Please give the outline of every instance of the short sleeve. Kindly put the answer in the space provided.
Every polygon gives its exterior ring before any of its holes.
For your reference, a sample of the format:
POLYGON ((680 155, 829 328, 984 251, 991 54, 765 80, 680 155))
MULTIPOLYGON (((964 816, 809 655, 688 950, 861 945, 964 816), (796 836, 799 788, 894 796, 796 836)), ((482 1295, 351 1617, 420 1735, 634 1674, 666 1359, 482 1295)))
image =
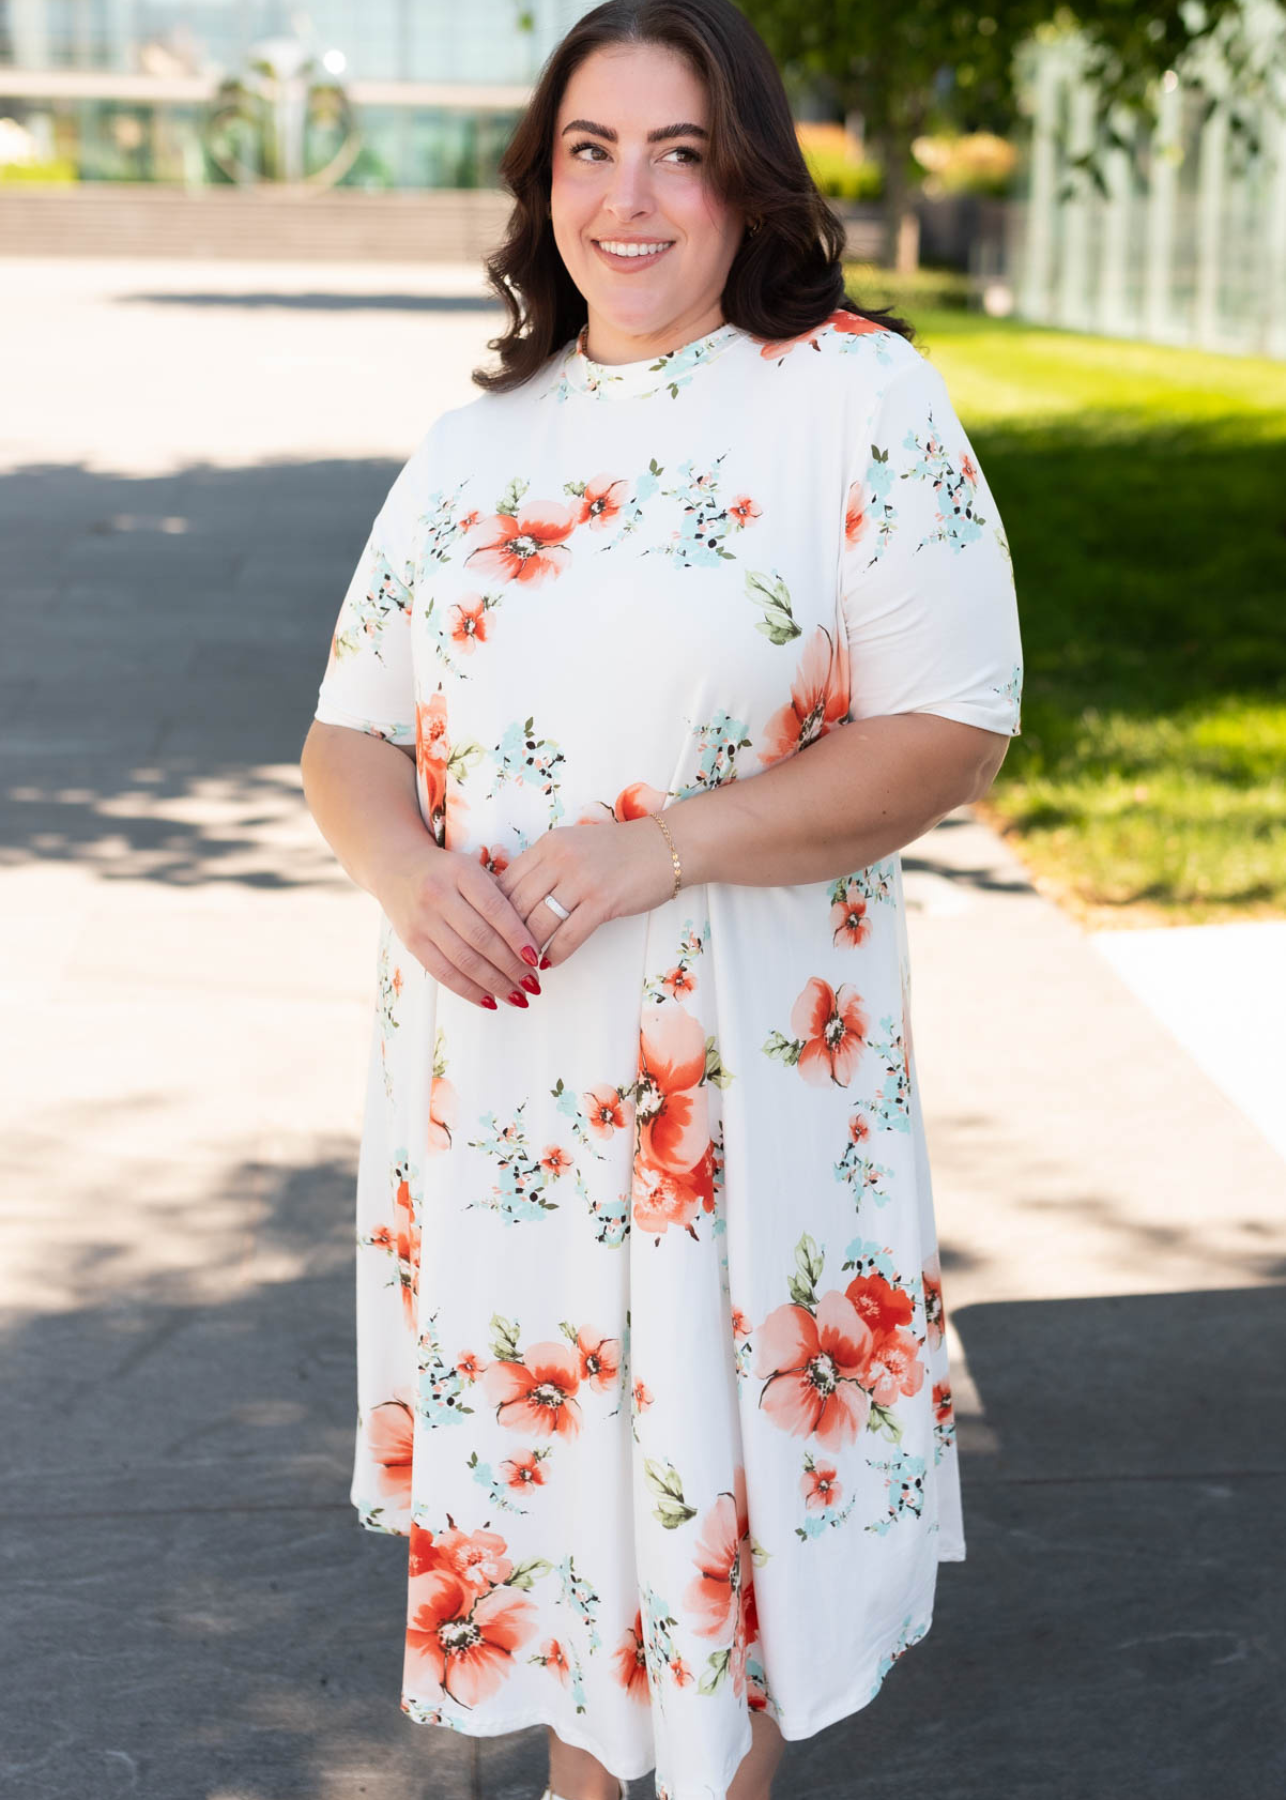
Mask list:
POLYGON ((318 721, 354 728, 401 745, 414 745, 416 716, 411 624, 416 563, 417 495, 423 491, 421 477, 427 438, 399 473, 381 507, 339 607, 314 715, 318 721))
POLYGON ((1019 735, 1023 660, 1013 571, 1008 544, 992 494, 938 370, 915 350, 914 360, 890 377, 850 464, 840 561, 842 618, 849 646, 850 719, 908 712, 929 712, 1009 736, 1019 735))

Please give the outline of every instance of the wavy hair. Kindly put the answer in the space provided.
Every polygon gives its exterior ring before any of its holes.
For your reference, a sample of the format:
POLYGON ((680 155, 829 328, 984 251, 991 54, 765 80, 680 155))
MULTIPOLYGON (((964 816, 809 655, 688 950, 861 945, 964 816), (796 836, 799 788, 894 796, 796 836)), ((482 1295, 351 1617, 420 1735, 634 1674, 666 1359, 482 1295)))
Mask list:
POLYGON ((915 328, 888 309, 864 310, 847 297, 843 276, 844 226, 817 188, 804 160, 780 72, 761 36, 731 0, 607 0, 577 21, 551 52, 499 164, 500 185, 515 199, 502 244, 483 264, 489 285, 509 312, 508 330, 487 344, 500 358, 499 370, 472 370, 472 381, 487 391, 509 391, 532 377, 587 322, 587 303, 570 277, 554 239, 550 217, 553 142, 558 111, 570 76, 585 58, 606 45, 656 45, 681 55, 704 85, 710 112, 706 170, 717 198, 763 221, 755 233, 745 232, 731 264, 721 296, 723 319, 763 339, 784 341, 816 328, 835 310, 851 311, 911 340, 915 328))

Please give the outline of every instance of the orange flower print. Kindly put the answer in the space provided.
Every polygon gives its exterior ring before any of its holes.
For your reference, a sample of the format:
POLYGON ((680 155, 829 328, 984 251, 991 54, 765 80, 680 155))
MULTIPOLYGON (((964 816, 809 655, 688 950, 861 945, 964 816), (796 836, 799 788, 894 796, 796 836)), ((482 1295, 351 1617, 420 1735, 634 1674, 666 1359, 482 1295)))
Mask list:
POLYGON ((613 1132, 623 1128, 625 1121, 621 1094, 616 1088, 608 1086, 598 1086, 587 1091, 583 1097, 585 1115, 589 1128, 600 1138, 610 1138, 613 1132))
POLYGON ((660 985, 666 989, 672 997, 678 998, 684 994, 694 991, 697 985, 695 976, 687 969, 680 965, 672 969, 660 978, 660 985))
POLYGON ((627 481, 607 474, 599 474, 586 484, 584 495, 580 499, 576 523, 589 525, 591 529, 604 530, 616 519, 629 496, 629 485, 627 481))
POLYGON ((431 1079, 430 1096, 430 1116, 427 1135, 428 1150, 435 1152, 449 1149, 458 1111, 458 1097, 454 1086, 446 1077, 435 1077, 431 1079))
POLYGON ((580 1360, 580 1378, 597 1391, 608 1391, 614 1387, 619 1376, 620 1358, 620 1340, 613 1338, 601 1338, 588 1328, 581 1328, 577 1338, 577 1349, 580 1360))
POLYGON ((558 1640, 550 1638, 541 1647, 537 1660, 544 1666, 552 1670, 565 1686, 570 1678, 570 1669, 566 1654, 558 1640))
POLYGON ((640 1029, 639 1081, 640 1157, 648 1165, 681 1174, 691 1171, 710 1144, 704 1097, 697 1092, 706 1068, 706 1044, 700 1022, 680 1006, 662 1006, 640 1029))
POLYGON ((553 1178, 557 1178, 572 1168, 573 1162, 570 1152, 557 1145, 549 1145, 540 1158, 540 1166, 553 1178))
POLYGON ((713 1209, 713 1158, 706 1097, 702 1088, 707 1050, 700 1023, 680 1006, 665 1004, 641 1028, 637 1110, 639 1130, 633 1173, 633 1218, 643 1229, 661 1234, 672 1224, 696 1236, 693 1220, 699 1206, 713 1209))
POLYGON ((455 1365, 455 1372, 459 1374, 465 1379, 471 1382, 477 1379, 481 1372, 482 1367, 476 1354, 470 1351, 463 1351, 457 1359, 455 1365))
POLYGON ((459 791, 459 784, 449 773, 450 748, 447 735, 447 711, 445 695, 439 690, 429 700, 416 704, 416 769, 421 811, 427 825, 438 842, 448 848, 457 847, 463 834, 460 815, 467 810, 467 803, 459 791))
POLYGON ((395 1168, 394 1217, 396 1236, 396 1251, 399 1263, 404 1316, 409 1325, 414 1325, 421 1246, 421 1231, 416 1219, 406 1166, 399 1163, 395 1168))
POLYGON ((855 1144, 861 1144, 870 1136, 870 1126, 869 1121, 864 1113, 859 1110, 854 1112, 849 1121, 848 1129, 851 1141, 855 1144))
POLYGON ((376 1466, 378 1487, 381 1494, 396 1505, 410 1506, 412 1476, 413 1416, 410 1406, 403 1400, 391 1400, 377 1404, 365 1417, 365 1435, 368 1449, 376 1466))
POLYGON ((411 1582, 411 1619, 406 1634, 406 1688, 413 1692, 426 1691, 433 1699, 443 1694, 465 1707, 475 1707, 496 1693, 509 1675, 514 1654, 536 1630, 537 1612, 534 1603, 522 1592, 499 1585, 478 1596, 448 1570, 437 1568, 411 1582))
POLYGON ((490 873, 497 876, 507 869, 510 859, 507 851, 501 846, 483 846, 477 852, 479 860, 490 873))
POLYGON ((453 604, 447 614, 447 627, 450 638, 463 651, 471 654, 479 642, 485 642, 487 637, 486 604, 481 595, 470 595, 460 602, 453 604))
POLYGON ((731 1314, 731 1320, 734 1337, 744 1340, 750 1337, 752 1328, 745 1314, 741 1309, 734 1307, 731 1314))
POLYGON ((394 1242, 392 1230, 388 1225, 380 1225, 375 1228, 370 1235, 370 1242, 372 1246, 391 1251, 394 1247, 394 1242))
POLYGON ((761 348, 761 357, 771 360, 783 357, 798 345, 810 345, 817 349, 817 340, 828 327, 845 335, 858 335, 885 330, 880 324, 843 309, 837 309, 817 326, 791 339, 765 342, 761 348))
POLYGON ((567 506, 554 502, 536 502, 523 506, 519 514, 496 514, 480 518, 470 535, 480 540, 463 565, 506 582, 515 581, 535 585, 556 577, 571 564, 571 552, 563 545, 578 521, 567 506))
POLYGON ((497 1533, 483 1529, 467 1534, 454 1527, 436 1535, 433 1542, 431 1560, 425 1566, 445 1568, 453 1574, 473 1593, 483 1594, 491 1587, 507 1580, 513 1569, 506 1541, 497 1533))
POLYGON ((744 527, 763 515, 762 509, 749 495, 738 495, 729 504, 727 510, 730 519, 739 527, 744 527))
POLYGON ((977 469, 970 455, 966 452, 961 454, 960 465, 960 471, 973 487, 977 485, 978 475, 977 469))
POLYGON ((844 983, 835 991, 820 977, 811 977, 795 1002, 790 1015, 791 1029, 803 1045, 796 1064, 802 1077, 815 1086, 832 1082, 846 1087, 853 1081, 866 1040, 868 1024, 861 997, 853 986, 844 983))
POLYGON ((789 701, 770 716, 758 755, 766 766, 777 762, 816 740, 847 718, 850 702, 849 662, 846 635, 839 633, 834 643, 824 626, 817 625, 801 653, 789 701))
POLYGON ((482 1377, 483 1388, 495 1406, 498 1422, 539 1437, 572 1437, 579 1433, 581 1425, 580 1407, 574 1396, 580 1384, 579 1358, 568 1344, 549 1341, 530 1346, 522 1362, 499 1359, 489 1364, 482 1377))
POLYGON ((935 1422, 939 1425, 945 1425, 953 1416, 953 1404, 950 1386, 943 1381, 933 1385, 932 1394, 935 1422))
POLYGON ((885 1408, 892 1406, 900 1395, 912 1396, 919 1391, 923 1383, 925 1372, 924 1365, 920 1362, 917 1342, 909 1331, 897 1329, 877 1337, 866 1378, 875 1404, 885 1408))
POLYGON ((871 923, 866 899, 854 888, 850 888, 844 898, 833 903, 831 909, 832 941, 837 948, 855 948, 861 945, 870 934, 871 923))
POLYGON ((759 1404, 778 1427, 794 1436, 816 1436, 821 1443, 836 1447, 856 1439, 869 1420, 870 1398, 862 1385, 875 1343, 872 1333, 846 1295, 834 1289, 821 1296, 816 1317, 803 1305, 785 1304, 770 1312, 760 1328, 755 1374, 765 1382, 759 1404))
POLYGON ((845 524, 845 537, 847 545, 854 546, 860 539, 867 521, 867 514, 865 509, 862 482, 854 479, 849 488, 846 501, 845 524))
POLYGON ((518 1456, 502 1460, 499 1466, 501 1478, 508 1487, 517 1489, 544 1484, 546 1479, 539 1453, 532 1449, 518 1456))
POLYGON ((806 1469, 800 1484, 806 1509, 817 1511, 824 1510, 837 1505, 842 1497, 843 1489, 837 1478, 837 1469, 828 1465, 814 1462, 806 1469))
POLYGON ((640 781, 622 789, 615 802, 614 815, 617 820, 624 821, 638 818, 661 811, 668 796, 666 792, 640 781))
POLYGON ((913 1300, 905 1289, 893 1287, 882 1274, 874 1272, 867 1275, 853 1277, 844 1293, 876 1338, 909 1324, 913 1316, 913 1300))
POLYGON ((941 1346, 945 1335, 945 1312, 941 1281, 940 1258, 936 1249, 924 1265, 922 1277, 928 1344, 935 1350, 941 1346))
POLYGON ((639 1607, 632 1626, 627 1629, 613 1656, 615 1678, 631 1699, 643 1704, 649 1704, 649 1690, 642 1629, 642 1615, 639 1607))
POLYGON ((694 1560, 701 1573, 689 1583, 683 1598, 696 1634, 717 1639, 730 1646, 729 1670, 735 1695, 743 1692, 748 1645, 758 1636, 744 1468, 738 1464, 734 1479, 735 1493, 721 1493, 703 1519, 694 1560))
POLYGON ((641 1378, 634 1382, 632 1389, 632 1398, 635 1411, 642 1412, 654 1403, 654 1395, 641 1378))

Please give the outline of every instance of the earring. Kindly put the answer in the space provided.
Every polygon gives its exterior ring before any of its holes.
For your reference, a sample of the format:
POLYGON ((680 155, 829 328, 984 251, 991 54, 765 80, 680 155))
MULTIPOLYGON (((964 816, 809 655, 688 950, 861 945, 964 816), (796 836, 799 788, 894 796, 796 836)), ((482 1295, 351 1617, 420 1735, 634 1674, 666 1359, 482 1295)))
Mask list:
POLYGON ((752 235, 759 231, 763 221, 761 216, 755 216, 750 222, 748 228, 748 235, 752 235))

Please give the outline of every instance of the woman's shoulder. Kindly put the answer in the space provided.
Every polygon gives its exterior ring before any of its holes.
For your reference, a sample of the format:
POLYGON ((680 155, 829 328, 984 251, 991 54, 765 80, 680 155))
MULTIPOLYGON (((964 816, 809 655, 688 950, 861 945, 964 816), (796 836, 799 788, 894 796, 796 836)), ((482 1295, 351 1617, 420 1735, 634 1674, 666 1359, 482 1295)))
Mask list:
POLYGON ((771 383, 808 391, 810 401, 833 402, 846 407, 855 402, 874 402, 892 381, 909 369, 930 367, 923 353, 903 335, 860 313, 838 308, 816 326, 800 334, 779 340, 751 338, 766 378, 771 383))

